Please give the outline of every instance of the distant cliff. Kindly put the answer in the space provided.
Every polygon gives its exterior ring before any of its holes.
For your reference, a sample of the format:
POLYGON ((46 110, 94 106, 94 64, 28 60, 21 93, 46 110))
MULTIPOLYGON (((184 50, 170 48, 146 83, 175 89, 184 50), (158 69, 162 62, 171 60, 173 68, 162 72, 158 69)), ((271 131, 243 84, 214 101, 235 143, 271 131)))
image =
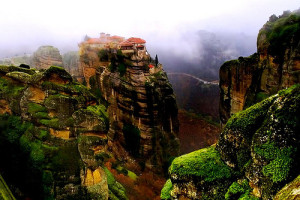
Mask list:
POLYGON ((31 66, 35 67, 38 69, 47 69, 51 66, 63 66, 63 62, 62 57, 58 49, 52 46, 40 46, 37 51, 36 50, 32 56, 31 65, 31 66))
POLYGON ((232 114, 236 113, 258 102, 282 89, 300 82, 300 11, 298 10, 293 12, 286 11, 279 17, 272 15, 268 21, 259 32, 257 40, 257 52, 251 56, 246 58, 241 57, 237 60, 228 61, 221 66, 220 71, 220 115, 221 121, 224 125, 232 114))

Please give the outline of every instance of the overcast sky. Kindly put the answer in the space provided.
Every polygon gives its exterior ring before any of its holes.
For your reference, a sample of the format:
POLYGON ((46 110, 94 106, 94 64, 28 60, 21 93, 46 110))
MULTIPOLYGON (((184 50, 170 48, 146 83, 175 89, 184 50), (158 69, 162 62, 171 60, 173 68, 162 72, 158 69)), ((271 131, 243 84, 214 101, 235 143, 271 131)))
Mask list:
POLYGON ((1 0, 0 21, 0 57, 15 54, 30 53, 35 50, 38 46, 47 44, 56 46, 63 52, 71 49, 76 50, 78 44, 86 34, 93 37, 98 37, 100 32, 104 32, 128 37, 133 36, 141 37, 147 40, 147 45, 155 45, 161 42, 165 44, 176 42, 180 37, 184 33, 203 29, 214 32, 231 32, 244 33, 248 35, 257 35, 258 31, 267 20, 270 15, 274 14, 279 15, 285 10, 294 10, 300 7, 300 0, 182 0, 108 0, 104 1, 100 0, 1 0))

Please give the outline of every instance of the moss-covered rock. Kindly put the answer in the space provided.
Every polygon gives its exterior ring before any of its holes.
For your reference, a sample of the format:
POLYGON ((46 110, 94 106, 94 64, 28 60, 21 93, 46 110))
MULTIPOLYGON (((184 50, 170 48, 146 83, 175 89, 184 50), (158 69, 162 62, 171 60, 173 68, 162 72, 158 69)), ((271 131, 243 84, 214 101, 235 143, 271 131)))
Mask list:
POLYGON ((174 159, 169 169, 169 172, 173 188, 169 193, 172 198, 182 198, 184 197, 190 199, 224 199, 224 196, 235 175, 232 169, 225 164, 221 159, 220 154, 213 146, 207 148, 203 149, 178 157, 174 159))
POLYGON ((27 74, 29 73, 22 72, 18 72, 14 71, 14 72, 7 73, 6 75, 11 78, 14 79, 15 79, 21 82, 28 83, 29 83, 31 79, 31 75, 27 74))
POLYGON ((232 172, 230 168, 222 161, 219 152, 213 147, 209 147, 204 149, 203 149, 181 156, 174 159, 169 169, 169 172, 171 175, 174 174, 174 176, 183 177, 189 176, 194 177, 198 177, 202 180, 209 182, 212 182, 217 180, 230 178, 232 172))
POLYGON ((222 132, 216 148, 211 147, 193 152, 174 159, 169 169, 170 177, 173 188, 169 193, 173 199, 184 197, 191 199, 261 199, 265 200, 269 199, 273 199, 275 194, 286 184, 299 175, 299 160, 300 152, 298 147, 300 139, 298 133, 300 129, 300 103, 300 84, 281 91, 277 94, 266 99, 234 115, 229 119, 222 132))
POLYGON ((87 199, 108 199, 108 188, 105 171, 99 172, 99 166, 103 164, 97 161, 94 154, 102 152, 106 149, 107 141, 106 137, 108 120, 105 106, 100 105, 97 99, 86 87, 74 82, 71 76, 61 67, 51 67, 47 70, 38 72, 29 69, 9 66, 9 67, 0 66, 0 76, 0 144, 1 164, 1 172, 12 187, 13 192, 18 199, 87 199), (87 168, 93 171, 93 181, 86 184, 88 181, 84 175, 87 168))

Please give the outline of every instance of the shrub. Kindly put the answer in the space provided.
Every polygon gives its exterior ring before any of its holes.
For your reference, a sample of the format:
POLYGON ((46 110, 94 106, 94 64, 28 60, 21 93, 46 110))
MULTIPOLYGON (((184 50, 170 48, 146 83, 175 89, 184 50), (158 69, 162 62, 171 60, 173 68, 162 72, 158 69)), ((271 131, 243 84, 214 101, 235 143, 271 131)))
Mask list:
POLYGON ((101 49, 98 53, 99 61, 108 61, 109 57, 108 55, 108 51, 104 49, 101 49))
POLYGON ((118 72, 119 72, 121 77, 125 75, 126 71, 126 66, 122 63, 121 62, 118 66, 118 72))
POLYGON ((126 146, 126 147, 131 154, 135 156, 137 156, 139 155, 140 143, 140 129, 135 126, 131 124, 125 124, 123 127, 123 132, 125 140, 126 146))
POLYGON ((170 191, 171 191, 173 187, 172 183, 170 179, 168 179, 165 184, 162 190, 161 189, 161 194, 160 198, 163 200, 171 199, 170 191))

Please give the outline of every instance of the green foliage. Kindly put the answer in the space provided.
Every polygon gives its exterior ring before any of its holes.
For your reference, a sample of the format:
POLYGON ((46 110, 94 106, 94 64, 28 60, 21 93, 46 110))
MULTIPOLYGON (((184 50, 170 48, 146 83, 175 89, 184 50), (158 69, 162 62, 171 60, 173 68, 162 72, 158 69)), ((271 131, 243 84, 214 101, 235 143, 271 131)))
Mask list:
POLYGON ((20 67, 12 66, 6 66, 0 65, 0 72, 6 73, 13 72, 23 72, 28 74, 31 75, 35 74, 35 70, 33 69, 28 69, 20 67))
POLYGON ((95 159, 97 160, 100 165, 102 165, 106 160, 110 158, 110 155, 104 152, 100 152, 102 153, 99 153, 95 155, 95 159))
POLYGON ((233 182, 232 184, 227 191, 225 195, 225 199, 228 200, 237 200, 235 199, 244 200, 257 200, 259 199, 251 195, 250 194, 252 190, 252 189, 249 185, 248 181, 245 179, 239 182, 233 182))
POLYGON ((155 60, 155 66, 157 67, 159 63, 157 54, 156 53, 155 60))
POLYGON ((139 128, 131 124, 124 124, 123 129, 124 138, 125 138, 126 147, 131 154, 135 156, 139 156, 140 142, 141 135, 140 137, 140 132, 139 128))
POLYGON ((282 181, 286 179, 290 170, 291 164, 293 160, 291 156, 294 150, 292 147, 284 148, 280 148, 278 147, 273 143, 268 142, 260 146, 256 146, 254 149, 257 154, 265 158, 270 161, 269 164, 263 167, 263 173, 265 176, 269 176, 272 180, 274 182, 278 182, 282 181))
POLYGON ((104 61, 107 62, 109 59, 108 51, 105 49, 101 49, 98 53, 99 61, 103 61, 102 62, 104 61))
POLYGON ((45 159, 45 155, 43 150, 42 147, 42 143, 39 141, 37 141, 30 144, 31 147, 30 158, 35 168, 40 168, 43 163, 45 159))
POLYGON ((33 103, 28 103, 28 112, 34 117, 40 119, 50 119, 49 115, 48 117, 47 109, 43 106, 39 104, 33 103))
POLYGON ((268 94, 263 92, 260 92, 256 94, 256 102, 259 102, 269 97, 269 95, 268 94))
POLYGON ((31 115, 32 114, 39 112, 46 112, 47 110, 45 107, 39 104, 33 103, 28 103, 28 111, 31 115))
POLYGON ((62 125, 59 119, 58 118, 54 118, 49 120, 47 119, 43 119, 39 120, 40 123, 48 127, 57 129, 61 128, 62 125))
POLYGON ((101 117, 106 119, 107 117, 108 119, 108 114, 106 110, 106 107, 103 105, 96 105, 94 106, 88 106, 87 109, 88 110, 96 114, 101 117))
POLYGON ((126 66, 122 63, 121 62, 118 66, 118 72, 119 72, 121 77, 125 75, 126 71, 126 66))
POLYGON ((20 97, 20 93, 23 92, 24 88, 23 86, 20 86, 16 84, 11 83, 10 81, 5 79, 1 77, 0 78, 0 95, 3 94, 7 97, 11 97, 16 98, 20 97))
POLYGON ((122 200, 128 200, 125 189, 121 184, 116 181, 112 173, 105 167, 104 166, 104 170, 107 177, 108 189, 109 187, 110 194, 109 198, 112 198, 122 200))
POLYGON ((51 167, 57 171, 62 171, 62 170, 72 175, 73 174, 78 174, 80 171, 80 167, 82 164, 81 158, 78 149, 76 142, 69 142, 61 146, 56 150, 54 155, 51 159, 51 167))
POLYGON ((11 115, 0 115, 0 132, 4 137, 7 140, 11 143, 18 143, 19 139, 22 135, 31 125, 31 124, 27 122, 23 122, 20 117, 11 115))
POLYGON ((277 20, 273 20, 273 22, 268 22, 266 31, 267 40, 270 44, 268 50, 272 56, 278 56, 277 60, 280 64, 283 60, 283 58, 285 50, 291 45, 297 45, 299 41, 300 37, 300 15, 295 13, 288 13, 290 14, 283 15, 278 19, 277 20))
POLYGON ((170 179, 168 179, 165 184, 162 190, 161 189, 161 193, 160 197, 162 200, 166 200, 171 199, 170 191, 174 188, 173 187, 172 183, 170 179))
POLYGON ((201 177, 202 180, 209 182, 230 178, 232 175, 232 171, 221 159, 219 152, 212 145, 211 147, 206 148, 175 158, 171 165, 169 169, 169 174, 176 174, 179 176, 192 176, 201 177))

